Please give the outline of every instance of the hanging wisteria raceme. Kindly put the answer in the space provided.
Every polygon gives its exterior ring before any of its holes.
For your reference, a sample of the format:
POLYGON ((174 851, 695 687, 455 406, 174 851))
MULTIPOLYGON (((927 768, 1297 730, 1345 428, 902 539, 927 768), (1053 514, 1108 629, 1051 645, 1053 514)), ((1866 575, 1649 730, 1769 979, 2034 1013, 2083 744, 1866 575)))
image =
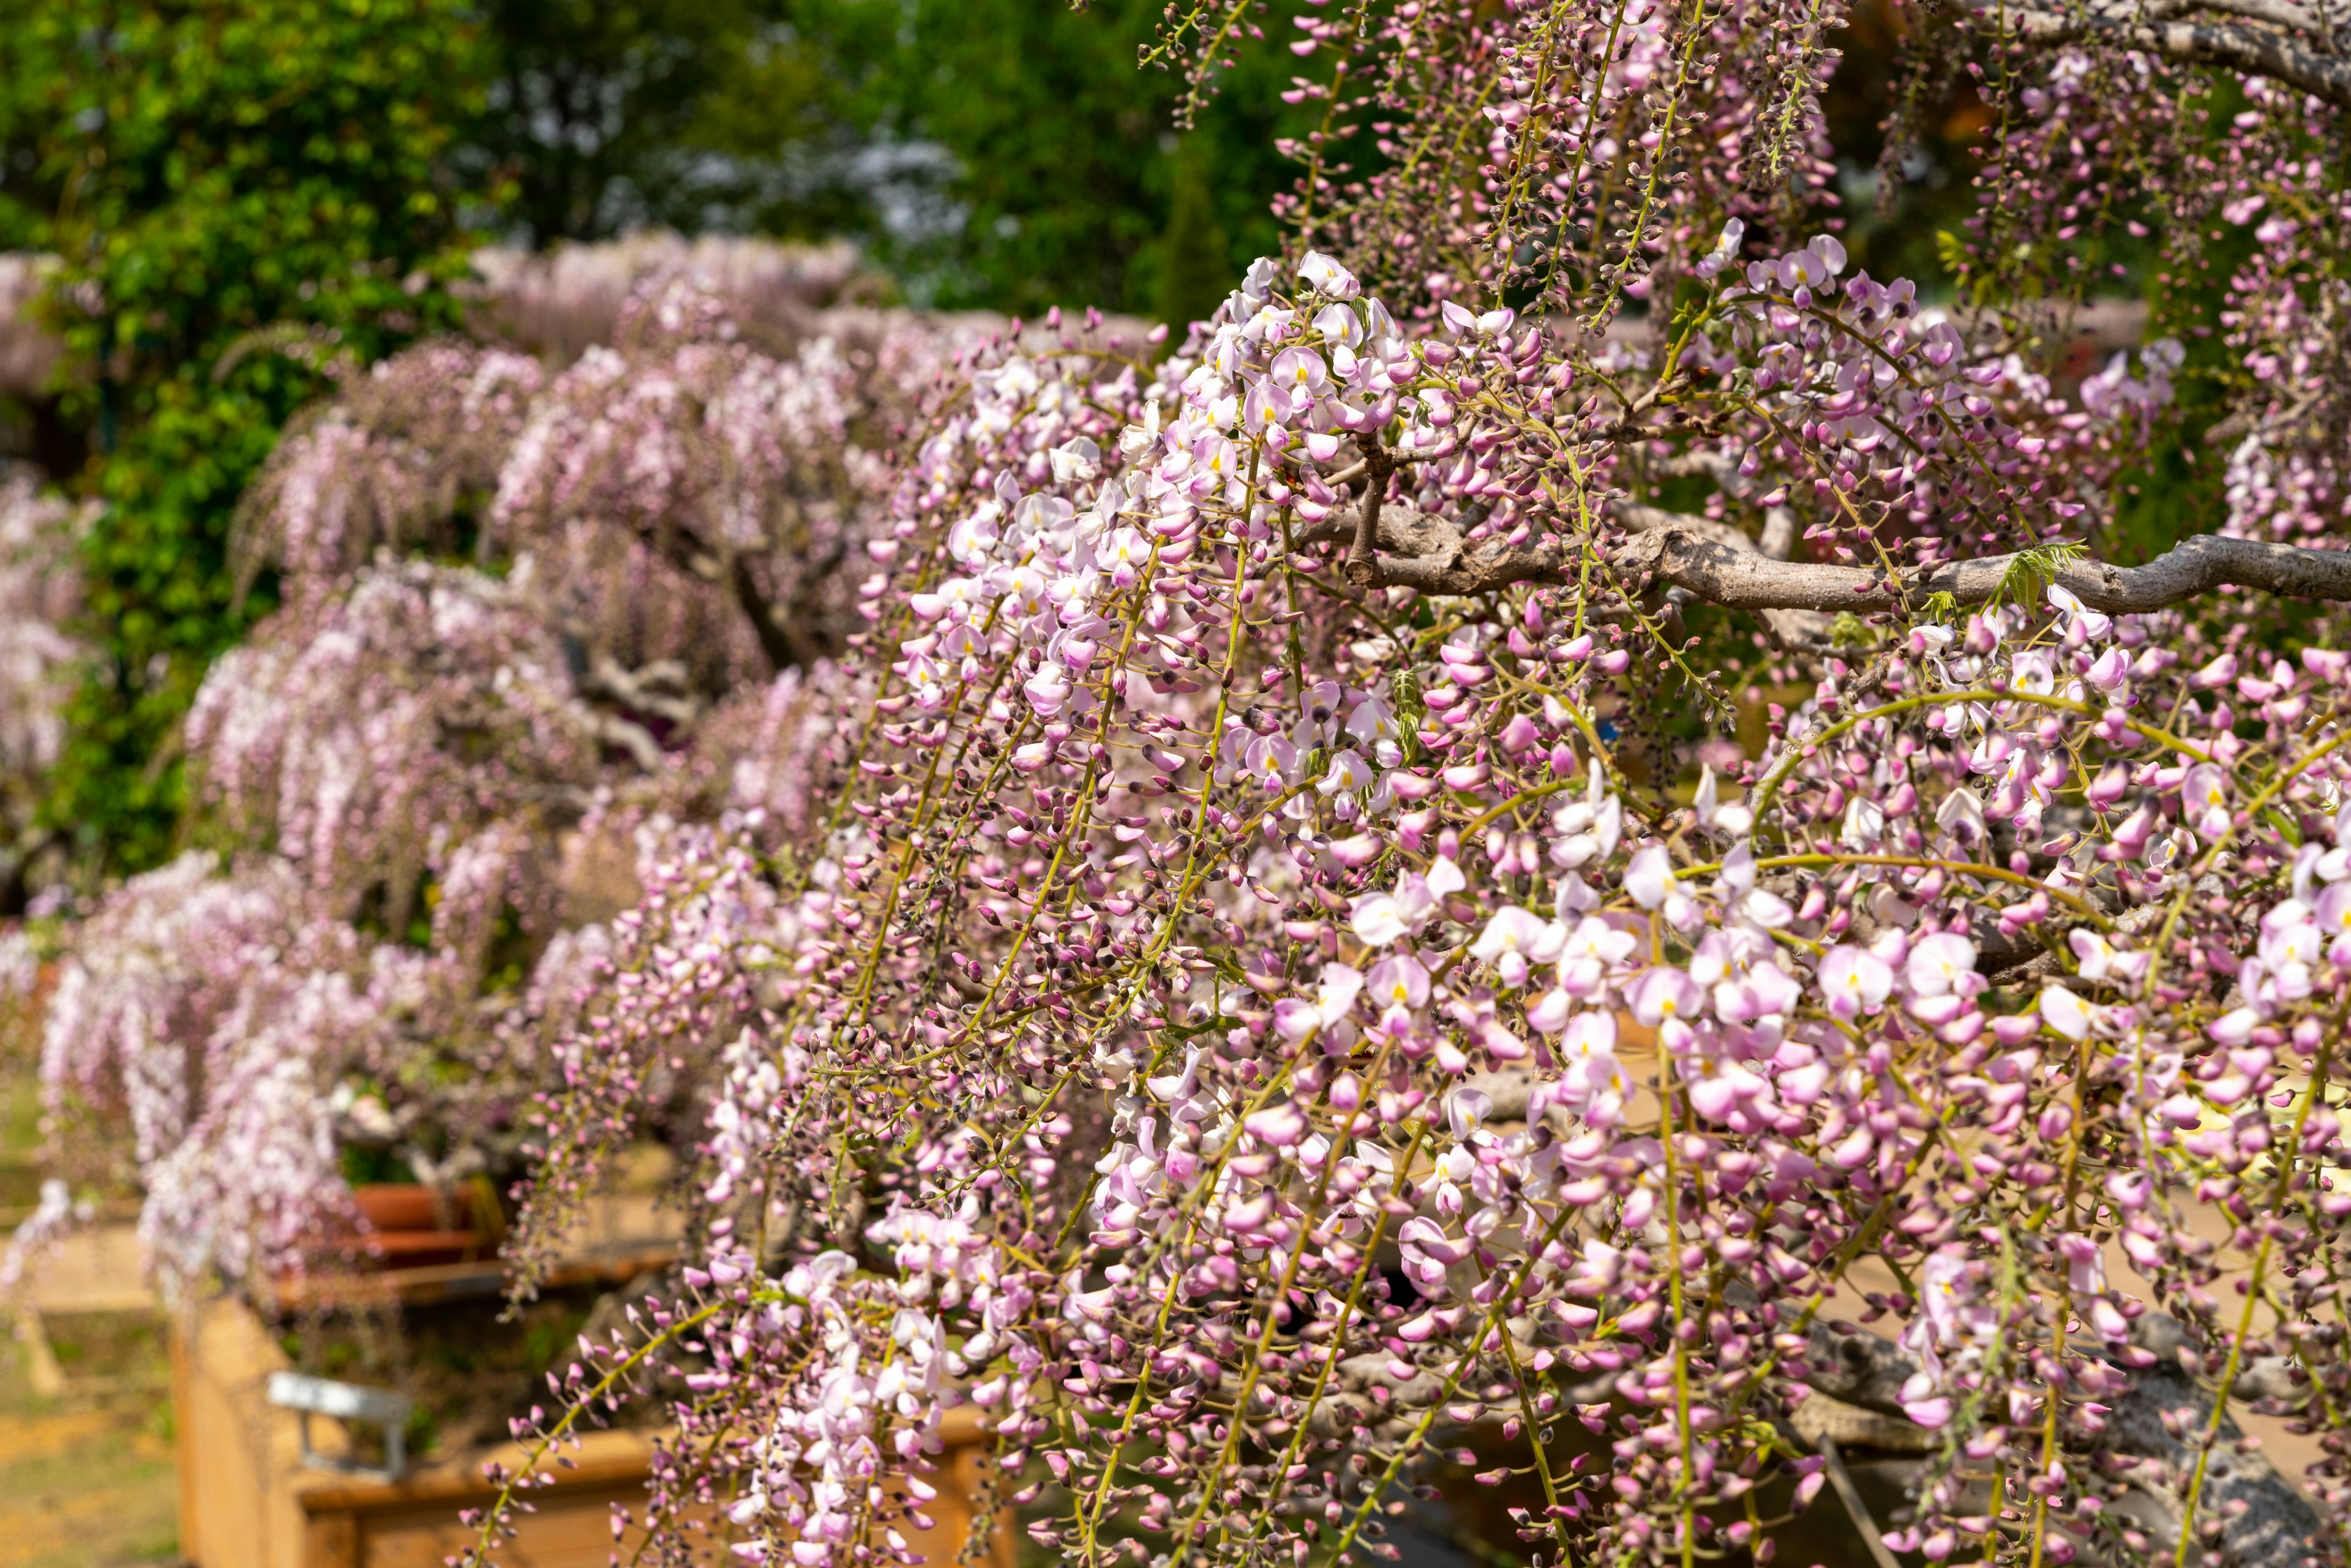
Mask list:
MULTIPOLYGON (((734 774, 789 767, 771 747, 743 755, 862 619, 853 562, 890 476, 875 443, 943 363, 955 333, 904 316, 851 309, 811 316, 820 332, 780 359, 747 346, 722 299, 695 276, 651 277, 621 308, 618 344, 594 348, 559 375, 508 350, 430 343, 380 366, 291 437, 246 503, 246 559, 277 568, 287 606, 216 668, 188 722, 200 803, 236 837, 302 864, 341 918, 375 898, 396 930, 423 885, 479 833, 552 864, 566 831, 594 812, 625 840, 629 820, 647 812, 701 814, 754 787, 734 774), (393 563, 396 552, 444 553, 467 545, 500 570, 393 563)), ((538 915, 518 883, 517 911, 538 915)))
POLYGON ((795 315, 795 335, 747 337, 727 296, 694 272, 655 271, 622 301, 612 343, 594 346, 559 373, 509 350, 444 341, 426 344, 375 367, 288 438, 246 500, 240 544, 248 574, 274 566, 288 580, 290 607, 308 610, 383 549, 470 553, 488 563, 532 560, 537 615, 579 645, 592 681, 615 685, 618 700, 639 695, 694 712, 763 673, 834 656, 855 626, 854 575, 839 570, 862 546, 865 518, 890 482, 884 455, 915 398, 973 329, 899 313, 845 308, 795 315))
MULTIPOLYGON (((1293 261, 1262 264, 1176 359, 1000 354, 944 403, 904 481, 853 723, 831 707, 787 749, 816 844, 763 865, 751 823, 726 823, 653 876, 572 1043, 524 1235, 547 1234, 662 1075, 696 1063, 706 1087, 696 1267, 568 1375, 542 1452, 663 1366, 684 1379, 645 1524, 656 1556, 684 1562, 716 1500, 738 1558, 806 1564, 911 1561, 943 1409, 968 1400, 996 1436, 967 1557, 1005 1521, 1071 1563, 1392 1556, 1387 1521, 1443 1463, 1500 1489, 1541 1562, 1769 1560, 1776 1526, 1843 1477, 1839 1437, 1920 1455, 1901 1511, 1862 1527, 1931 1561, 2303 1563, 2344 1549, 2339 1035, 2351 895, 2337 627, 2262 597, 2351 598, 2333 541, 2333 357, 2335 85, 2320 22, 2283 10, 2190 19, 1991 13, 1919 26, 1920 71, 1966 74, 1999 117, 1958 261, 1965 287, 2015 308, 1956 317, 1849 266, 1816 101, 1836 8, 1407 5, 1302 16, 1295 100, 1329 106, 1293 204, 1293 261), (2170 220, 2162 265, 2184 270, 2223 224, 2252 247, 2226 282, 2228 508, 2143 567, 2093 553, 2175 420, 2184 340, 2160 337, 2060 392, 2049 351, 2109 232, 2170 220), (1686 691, 1726 724, 1733 694, 1697 651, 1700 612, 1754 615, 1759 642, 1813 677, 1754 756, 1674 791, 1657 695, 1686 691), (2256 1411, 2318 1441, 2281 1472, 2237 1423, 2256 1411), (2182 151, 2180 179, 2148 185, 2148 149, 2182 151)), ((1220 2, 1169 11, 1168 53, 1197 49, 1201 91, 1255 13, 1220 2)))
MULTIPOLYGON (((2351 83, 2322 57, 2335 49, 2316 16, 2288 8, 2265 16, 2273 29, 2188 22, 2189 5, 2160 31, 2120 50, 2048 47, 2085 22, 2092 38, 2116 21, 2015 12, 2010 45, 1976 68, 1975 91, 2013 122, 1977 181, 1984 194, 1956 255, 1965 284, 1995 297, 2049 293, 2074 298, 2124 277, 2141 267, 2157 305, 2223 349, 2199 371, 2226 389, 2229 410, 2194 434, 2227 456, 2227 533, 2248 538, 2301 538, 2338 531, 2343 520, 2339 457, 2345 426, 2339 331, 2346 282, 2338 260, 2346 213, 2331 157, 2351 83), (2240 60, 2254 70, 2247 48, 2262 53, 2264 71, 2240 78, 2179 68, 2182 61, 2240 60)), ((1936 26, 1925 53, 1943 60, 1996 27, 1981 8, 1936 26)), ((1889 161, 1917 138, 1889 138, 1889 161)))
POLYGON ((564 364, 594 347, 611 344, 632 298, 649 279, 690 276, 727 299, 730 312, 756 340, 785 341, 810 335, 810 319, 871 290, 873 281, 853 246, 839 242, 810 246, 708 234, 690 239, 653 229, 595 244, 560 244, 538 254, 499 247, 476 251, 471 259, 483 284, 474 299, 474 323, 480 335, 564 364))
POLYGON ((600 782, 599 741, 640 738, 581 701, 555 631, 531 613, 528 568, 505 581, 471 571, 409 563, 364 570, 304 628, 303 639, 266 635, 224 656, 202 689, 186 725, 202 797, 243 840, 273 845, 280 858, 304 869, 335 912, 348 918, 371 894, 383 901, 387 926, 401 930, 427 871, 445 877, 466 847, 533 815, 558 821, 600 782))
MULTIPOLYGON (((141 1176, 147 1185, 141 1235, 163 1280, 175 1287, 215 1270, 242 1281, 300 1265, 331 1239, 337 1193, 332 1105, 322 1092, 338 1069, 362 1069, 382 1061, 383 1006, 350 978, 364 962, 353 933, 335 923, 301 922, 299 889, 282 869, 223 880, 211 854, 196 853, 134 881, 92 913, 46 1008, 43 1068, 46 1104, 68 1178, 141 1176), (79 1136, 94 1114, 128 1125, 129 1145, 79 1136)), ((21 1253, 48 1239, 38 1228, 13 1243, 21 1253)))
POLYGON ((673 862, 618 931, 613 987, 583 1017, 524 1236, 559 1232, 573 1193, 663 1072, 706 1064, 699 1254, 678 1291, 561 1379, 551 1443, 665 1361, 687 1386, 643 1524, 682 1562, 696 1511, 724 1496, 738 1557, 806 1563, 905 1560, 945 1406, 971 1401, 997 1436, 982 1521, 1009 1517, 1071 1562, 1384 1555, 1390 1509, 1443 1458, 1519 1489, 1520 1533, 1547 1562, 1766 1552, 1770 1525, 1818 1495, 1839 1423, 1890 1422, 1926 1459, 1889 1545, 1928 1554, 2295 1562, 2345 1500, 2331 1463, 2287 1479, 2239 1437, 2232 1398, 2334 1433, 2346 1366, 2332 1289, 2351 1200, 2326 1172, 2351 894, 2342 653, 2258 654, 2241 629, 2214 646, 2172 605, 2226 582, 2351 593, 2337 555, 2201 540, 2133 573, 2050 549, 1934 567, 1983 536, 2032 540, 2097 497, 2166 397, 2167 347, 2102 374, 2069 408, 2019 363, 1867 280, 1829 295, 1844 258, 1825 238, 1721 273, 1665 352, 1786 444, 1679 443, 1724 500, 1713 516, 1667 514, 1607 483, 1627 382, 1586 389, 1536 328, 1457 307, 1409 333, 1333 259, 1260 265, 1184 353, 1154 366, 1106 351, 998 358, 947 405, 905 475, 861 729, 831 720, 802 740, 821 858, 764 867, 745 828, 673 862), (1877 616, 1752 762, 1676 801, 1609 716, 1677 664, 1665 584, 1720 604, 1877 616), (1787 490, 1813 453, 1860 517, 1844 546, 1902 521, 1928 568, 1773 560, 1723 518, 1753 484, 1787 490), (1894 476, 1844 456, 1878 440, 1931 455, 1894 476), (2228 1281, 2212 1220, 2246 1261, 2228 1281))

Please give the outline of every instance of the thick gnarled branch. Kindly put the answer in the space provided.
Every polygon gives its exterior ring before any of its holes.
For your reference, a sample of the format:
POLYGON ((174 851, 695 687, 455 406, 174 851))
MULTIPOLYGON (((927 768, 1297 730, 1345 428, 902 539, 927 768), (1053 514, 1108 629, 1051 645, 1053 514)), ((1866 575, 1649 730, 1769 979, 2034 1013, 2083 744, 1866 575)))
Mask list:
MULTIPOLYGON (((2188 1339, 2177 1319, 2150 1311, 2133 1326, 2132 1341, 2147 1353, 2111 1405, 2106 1430, 2096 1444, 2128 1486, 2120 1511, 2141 1526, 2175 1539, 2181 1529, 2181 1501, 2168 1480, 2194 1464, 2193 1439, 2179 1435, 2211 1427, 2215 1392, 2185 1370, 2179 1354, 2188 1339)), ((2220 1425, 2221 1438, 2205 1490, 2203 1516, 2218 1524, 2217 1544, 2232 1568, 2294 1568, 2320 1531, 2320 1517, 2311 1503, 2263 1455, 2238 1449, 2241 1428, 2224 1413, 2220 1425)), ((1902 1386, 1921 1364, 1899 1347, 1865 1333, 1838 1332, 1823 1324, 1811 1331, 1811 1388, 1858 1415, 1869 1412, 1895 1427, 1896 1441, 1875 1438, 1877 1447, 1901 1448, 1900 1429, 1908 1426, 1902 1403, 1902 1386)), ((2292 1370, 2283 1358, 2270 1357, 2240 1379, 2236 1391, 2243 1398, 2292 1395, 2292 1370)))
POLYGON ((2338 108, 2351 108, 2351 61, 2318 51, 2293 31, 2279 27, 2210 25, 2163 13, 2210 10, 2284 25, 2300 7, 2228 1, 2209 5, 2146 8, 2102 4, 2082 10, 2010 9, 2001 16, 1984 6, 1977 14, 1989 26, 2003 23, 2012 36, 2042 46, 2092 41, 2117 48, 2139 50, 2184 64, 2216 66, 2287 84, 2338 108))
POLYGON ((1564 541, 1552 538, 1522 548, 1467 539, 1465 529, 1452 521, 1417 509, 1400 498, 1379 507, 1368 500, 1353 514, 1333 517, 1310 527, 1298 537, 1301 544, 1348 540, 1348 576, 1368 587, 1410 587, 1431 594, 1467 595, 1519 582, 1564 582, 1577 558, 1564 541), (1388 554, 1371 554, 1370 545, 1388 554))
MULTIPOLYGON (((1608 557, 1616 572, 1681 590, 1720 608, 1749 612, 1875 612, 1946 594, 1960 609, 1987 603, 2009 591, 2020 557, 2011 554, 1945 565, 1897 582, 1877 569, 1772 559, 1729 523, 1620 502, 1615 513, 1634 536, 1608 557)), ((2138 568, 2083 561, 2061 567, 2054 580, 2095 610, 2114 613, 2153 612, 2225 587, 2242 587, 2293 598, 2351 601, 2351 552, 2200 534, 2138 568)), ((1555 536, 1520 545, 1468 538, 1461 526, 1394 500, 1371 519, 1334 517, 1305 531, 1301 542, 1355 541, 1361 521, 1372 521, 1381 553, 1372 559, 1369 587, 1405 586, 1432 594, 1469 595, 1519 583, 1562 583, 1573 578, 1578 559, 1572 542, 1555 536)))
MULTIPOLYGON (((1802 609, 1868 612, 1946 593, 1961 608, 1987 603, 2007 591, 2019 557, 2006 555, 1938 567, 1897 585, 1879 570, 1868 568, 1770 561, 1676 525, 1642 535, 1615 558, 1619 568, 1640 567, 1706 601, 1732 610, 1802 609)), ((2188 538, 2154 560, 2134 569, 2088 561, 2062 567, 2054 580, 2091 607, 2108 613, 2149 612, 2226 587, 2244 587, 2288 597, 2351 601, 2351 553, 2202 534, 2188 538)))

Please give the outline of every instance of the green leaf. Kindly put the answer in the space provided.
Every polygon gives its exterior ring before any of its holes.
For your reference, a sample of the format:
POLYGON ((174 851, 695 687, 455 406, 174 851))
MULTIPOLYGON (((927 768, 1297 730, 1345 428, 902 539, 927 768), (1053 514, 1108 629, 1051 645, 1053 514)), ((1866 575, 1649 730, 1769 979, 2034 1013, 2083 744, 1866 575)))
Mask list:
POLYGON ((1946 272, 1956 277, 1965 270, 1968 259, 1967 246, 1959 235, 1949 230, 1938 230, 1935 236, 1936 255, 1946 272))
POLYGON ((2036 601, 2063 571, 2086 558, 2086 548, 2079 542, 2063 542, 2028 548, 2016 553, 2011 559, 1987 606, 1996 606, 2005 599, 2029 607, 2036 601))
POLYGON ((319 344, 364 362, 462 319, 449 283, 464 275, 468 244, 449 199, 463 188, 449 158, 483 109, 490 69, 471 0, 251 0, 218 8, 170 0, 128 0, 106 7, 102 29, 79 6, 11 5, 0 88, 0 141, 31 160, 11 186, 44 190, 48 208, 26 240, 63 257, 49 298, 68 350, 60 411, 89 427, 98 456, 81 482, 107 506, 86 538, 87 635, 99 653, 68 706, 69 735, 41 814, 100 870, 136 871, 170 854, 178 843, 182 781, 173 737, 207 664, 270 605, 266 592, 239 600, 227 551, 236 501, 293 412, 328 388, 319 344), (101 317, 68 305, 94 296, 109 305, 101 317), (73 371, 103 363, 104 379, 73 371))
POLYGON ((1876 641, 1876 634, 1863 620, 1850 612, 1840 612, 1832 620, 1829 630, 1831 643, 1839 646, 1867 646, 1876 641))

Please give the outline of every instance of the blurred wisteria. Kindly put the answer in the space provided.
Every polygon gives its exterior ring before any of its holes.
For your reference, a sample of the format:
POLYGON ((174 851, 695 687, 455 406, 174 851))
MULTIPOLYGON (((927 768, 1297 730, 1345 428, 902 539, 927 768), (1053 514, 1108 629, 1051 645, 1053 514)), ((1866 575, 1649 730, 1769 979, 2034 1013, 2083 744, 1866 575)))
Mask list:
POLYGON ((21 883, 48 838, 37 821, 44 774, 57 759, 64 739, 64 711, 85 653, 73 626, 81 611, 82 578, 78 549, 89 510, 41 489, 28 473, 0 470, 0 829, 7 846, 6 878, 21 883))
MULTIPOLYGON (((560 368, 503 345, 435 340, 359 375, 291 432, 246 501, 238 546, 248 580, 267 572, 281 607, 212 670, 183 728, 194 802, 188 854, 96 899, 45 938, 60 959, 42 1059, 54 1150, 72 1177, 132 1176, 144 1186, 150 1260, 174 1290, 339 1267, 366 1247, 341 1175, 349 1149, 383 1149, 437 1186, 483 1172, 508 1181, 527 1167, 533 1096, 580 1065, 556 1047, 611 945, 602 923, 638 899, 638 856, 713 820, 774 839, 797 824, 777 727, 817 722, 852 629, 898 427, 976 325, 825 303, 837 278, 785 311, 768 276, 759 347, 738 326, 726 283, 675 257, 635 279, 608 336, 560 368), (100 1167, 124 1144, 77 1135, 92 1119, 128 1128, 129 1171, 100 1167)), ((72 561, 68 513, 22 486, 8 491, 13 597, 25 602, 6 686, 9 775, 37 776, 58 696, 39 684, 72 656, 73 577, 33 549, 72 561)))

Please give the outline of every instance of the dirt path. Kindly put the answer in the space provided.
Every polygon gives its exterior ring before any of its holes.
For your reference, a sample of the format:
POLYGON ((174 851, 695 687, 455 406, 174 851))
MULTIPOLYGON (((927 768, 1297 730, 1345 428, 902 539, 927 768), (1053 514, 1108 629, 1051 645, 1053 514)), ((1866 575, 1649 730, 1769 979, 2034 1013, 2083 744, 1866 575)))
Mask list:
MULTIPOLYGON (((178 1563, 175 1485, 168 1401, 162 1387, 99 1396, 39 1397, 30 1387, 26 1347, 9 1337, 0 1341, 0 1561, 13 1568, 127 1568, 178 1563)), ((163 1369, 160 1343, 150 1337, 143 1348, 109 1346, 110 1373, 142 1381, 161 1378, 163 1369)), ((84 1345, 63 1334, 55 1346, 70 1376, 84 1359, 84 1345)))
MULTIPOLYGON (((136 1232, 111 1218, 80 1234, 34 1272, 29 1295, 41 1317, 50 1371, 64 1377, 63 1394, 37 1392, 34 1347, 20 1339, 13 1312, 0 1304, 0 1568, 152 1568, 178 1563, 177 1493, 162 1327, 141 1278, 136 1232)), ((12 1032, 0 1041, 0 1202, 21 1212, 37 1194, 38 1173, 30 1161, 38 1135, 39 1109, 25 1040, 12 1032)))

